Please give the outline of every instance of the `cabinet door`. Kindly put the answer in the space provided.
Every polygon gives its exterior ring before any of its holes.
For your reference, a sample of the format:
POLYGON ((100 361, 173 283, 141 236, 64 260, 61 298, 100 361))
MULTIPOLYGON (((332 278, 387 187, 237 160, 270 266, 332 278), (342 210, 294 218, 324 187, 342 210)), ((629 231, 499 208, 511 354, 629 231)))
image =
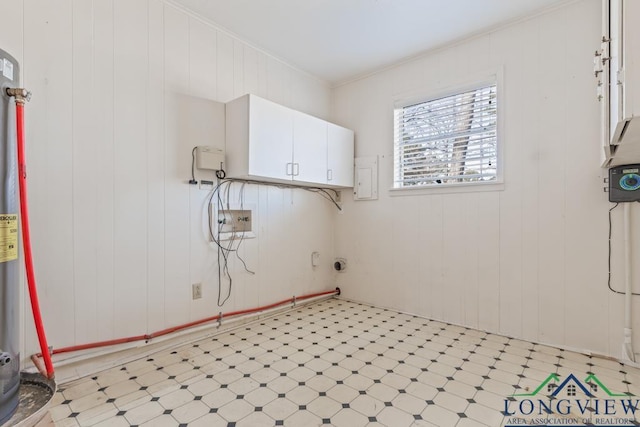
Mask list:
POLYGON ((622 51, 623 47, 622 32, 622 0, 610 0, 610 26, 609 30, 610 34, 610 58, 609 62, 610 70, 610 80, 611 80, 609 97, 610 107, 610 142, 617 145, 624 123, 624 113, 622 105, 623 99, 623 85, 621 80, 622 62, 622 51))
POLYGON ((327 147, 328 157, 327 182, 329 185, 336 186, 353 187, 354 165, 354 134, 351 130, 329 123, 328 126, 328 143, 327 147))
POLYGON ((638 81, 640 78, 640 26, 637 24, 640 17, 640 3, 636 0, 624 0, 622 14, 623 19, 622 24, 622 59, 624 72, 623 105, 623 114, 625 119, 636 118, 640 116, 640 85, 638 81))
POLYGON ((640 13, 640 3, 636 0, 609 0, 609 26, 610 44, 609 48, 610 84, 609 100, 610 106, 610 144, 618 144, 622 142, 623 134, 625 140, 629 140, 629 132, 632 128, 627 129, 630 120, 640 116, 640 84, 638 84, 639 69, 638 52, 640 48, 640 27, 635 23, 640 13))
POLYGON ((322 184, 326 184, 327 156, 327 122, 318 118, 300 112, 294 111, 293 130, 293 138, 294 180, 322 184))
POLYGON ((292 110, 261 98, 251 96, 249 118, 250 123, 249 136, 249 161, 248 174, 259 177, 291 180, 293 167, 292 153, 293 139, 293 117, 292 110))

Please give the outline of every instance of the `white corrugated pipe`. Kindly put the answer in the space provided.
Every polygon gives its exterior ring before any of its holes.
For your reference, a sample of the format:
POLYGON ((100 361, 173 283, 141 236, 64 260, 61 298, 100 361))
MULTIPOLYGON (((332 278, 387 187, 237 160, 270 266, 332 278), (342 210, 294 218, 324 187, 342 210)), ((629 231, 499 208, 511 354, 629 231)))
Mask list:
POLYGON ((635 362, 635 356, 633 348, 632 339, 632 272, 631 265, 632 259, 631 236, 631 203, 624 203, 624 237, 625 291, 625 302, 624 315, 625 321, 623 346, 622 353, 625 360, 635 362))

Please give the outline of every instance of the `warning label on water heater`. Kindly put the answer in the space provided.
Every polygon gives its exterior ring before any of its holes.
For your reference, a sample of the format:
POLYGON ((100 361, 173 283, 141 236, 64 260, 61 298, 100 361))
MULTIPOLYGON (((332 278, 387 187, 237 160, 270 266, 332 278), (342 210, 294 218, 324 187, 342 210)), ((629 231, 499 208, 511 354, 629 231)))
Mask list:
POLYGON ((13 63, 6 59, 2 59, 0 62, 0 71, 2 71, 2 75, 8 79, 12 81, 13 81, 14 76, 13 67, 13 63))
POLYGON ((5 262, 17 259, 18 257, 18 214, 0 214, 0 262, 5 262))

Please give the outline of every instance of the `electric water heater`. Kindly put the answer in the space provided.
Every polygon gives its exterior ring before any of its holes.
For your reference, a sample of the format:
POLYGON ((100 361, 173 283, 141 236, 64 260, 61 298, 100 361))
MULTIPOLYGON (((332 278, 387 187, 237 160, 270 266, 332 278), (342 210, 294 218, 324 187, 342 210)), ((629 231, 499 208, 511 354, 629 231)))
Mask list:
POLYGON ((18 222, 19 206, 17 200, 18 195, 17 191, 18 185, 15 121, 15 108, 13 99, 7 96, 6 89, 19 87, 19 67, 17 61, 7 53, 0 49, 0 218, 0 425, 10 418, 18 406, 20 378, 19 367, 20 362, 19 347, 19 282, 18 247, 18 222))

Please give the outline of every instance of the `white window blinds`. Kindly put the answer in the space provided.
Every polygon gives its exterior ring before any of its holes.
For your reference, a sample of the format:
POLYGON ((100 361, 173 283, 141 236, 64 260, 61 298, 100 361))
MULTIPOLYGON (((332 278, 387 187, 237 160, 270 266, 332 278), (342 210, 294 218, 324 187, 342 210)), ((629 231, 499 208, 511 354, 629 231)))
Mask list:
POLYGON ((399 188, 460 183, 480 182, 496 180, 497 174, 497 102, 496 85, 493 84, 453 95, 395 109, 395 180, 394 187, 399 188))

